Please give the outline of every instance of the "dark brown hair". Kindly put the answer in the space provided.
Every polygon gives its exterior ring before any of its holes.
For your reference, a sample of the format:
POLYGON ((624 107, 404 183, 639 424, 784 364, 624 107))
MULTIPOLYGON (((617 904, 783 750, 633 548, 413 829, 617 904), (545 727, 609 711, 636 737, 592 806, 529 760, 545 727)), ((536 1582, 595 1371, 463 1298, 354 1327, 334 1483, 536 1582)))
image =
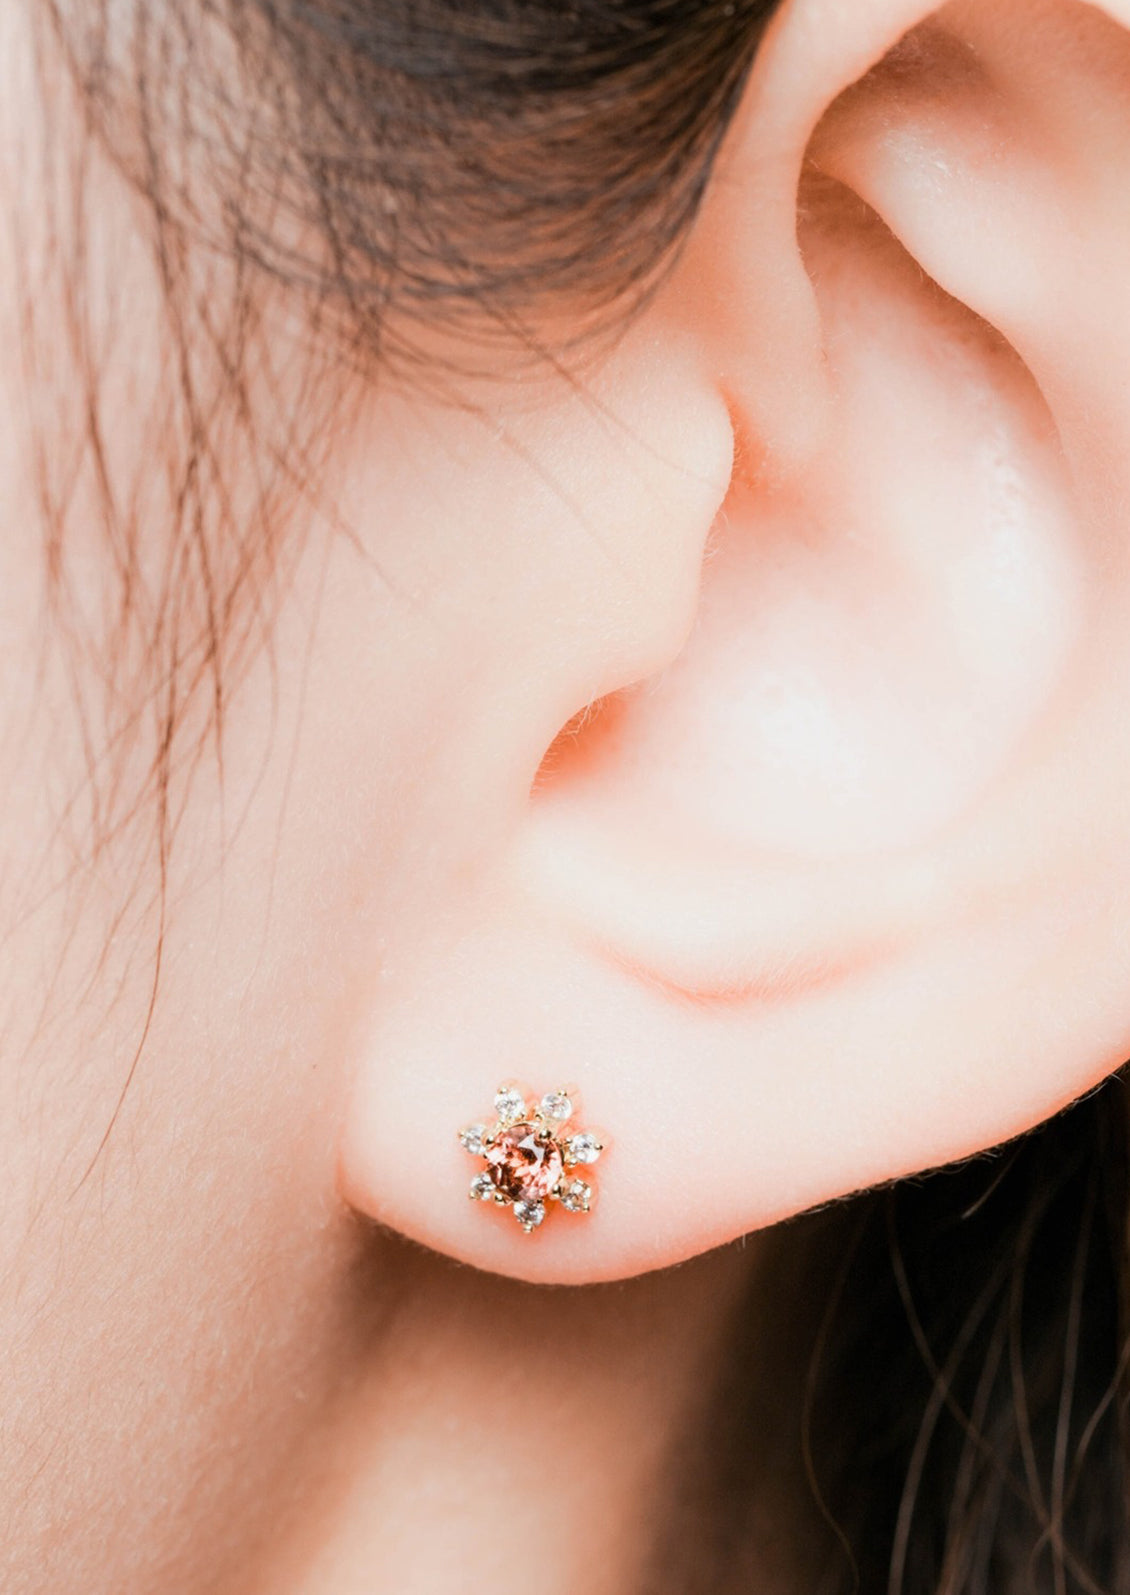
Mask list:
MULTIPOLYGON (((358 369, 415 356, 412 328, 440 323, 531 338, 545 307, 624 316, 647 291, 690 227, 772 0, 174 0, 109 9, 44 0, 80 84, 93 126, 148 200, 180 360, 183 488, 173 539, 175 568, 204 595, 189 688, 174 689, 187 655, 166 625, 156 677, 168 688, 158 711, 158 744, 166 761, 183 703, 204 677, 212 680, 218 732, 235 601, 278 535, 269 513, 225 522, 235 555, 217 550, 208 507, 224 500, 213 434, 218 413, 231 414, 250 445, 257 425, 240 372, 259 295, 273 287, 306 305, 313 346, 358 369), (187 239, 221 250, 236 266, 230 314, 210 323, 225 406, 203 401, 193 348, 203 323, 184 298, 187 239)), ((1120 1076, 1071 1111, 992 1156, 852 1200, 787 1226, 775 1308, 800 1372, 770 1429, 759 1424, 744 1342, 736 1342, 705 1440, 671 1481, 674 1533, 658 1545, 652 1589, 698 1595, 744 1588, 767 1432, 809 1492, 825 1537, 811 1555, 819 1591, 875 1595, 1002 1595, 1130 1592, 1130 1530, 1126 1468, 1127 1103, 1120 1076)), ((116 548, 137 533, 107 504, 116 548)))
POLYGON ((781 1225, 769 1265, 760 1272, 704 1424, 687 1442, 670 1484, 671 1504, 655 1555, 654 1594, 721 1595, 756 1587, 761 1561, 785 1525, 785 1568, 797 1556, 813 1595, 1119 1595, 1130 1589, 1130 1479, 1127 1468, 1127 1326, 1128 1102, 1123 1073, 1073 1107, 1014 1142, 962 1165, 898 1182, 781 1225), (789 1492, 808 1504, 798 1515, 789 1492))

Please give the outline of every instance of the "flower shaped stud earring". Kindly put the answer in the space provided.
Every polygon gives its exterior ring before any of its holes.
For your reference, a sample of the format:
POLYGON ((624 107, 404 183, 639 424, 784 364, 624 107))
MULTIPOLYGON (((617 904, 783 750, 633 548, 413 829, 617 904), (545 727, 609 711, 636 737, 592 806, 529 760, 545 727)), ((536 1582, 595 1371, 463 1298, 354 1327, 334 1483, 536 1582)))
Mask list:
POLYGON ((487 1166, 470 1181, 470 1199, 511 1207, 521 1231, 529 1235, 543 1223, 549 1203, 557 1203, 569 1213, 589 1213, 593 1195, 593 1185, 571 1172, 578 1166, 594 1165, 604 1149, 604 1142, 593 1132, 569 1129, 576 1108, 568 1088, 561 1087, 543 1096, 535 1109, 530 1107, 522 1090, 512 1083, 500 1086, 494 1098, 495 1124, 474 1123, 461 1130, 458 1138, 469 1153, 484 1160, 487 1166))

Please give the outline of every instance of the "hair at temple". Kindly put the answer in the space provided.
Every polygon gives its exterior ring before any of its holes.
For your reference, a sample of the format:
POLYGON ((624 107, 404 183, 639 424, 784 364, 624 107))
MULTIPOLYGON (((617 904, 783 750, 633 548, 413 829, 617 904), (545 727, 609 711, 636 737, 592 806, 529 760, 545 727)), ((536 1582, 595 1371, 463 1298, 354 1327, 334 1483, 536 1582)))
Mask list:
POLYGON ((621 301, 648 284, 690 224, 774 0, 483 0, 472 5, 447 0, 165 0, 159 8, 133 0, 112 6, 49 0, 90 105, 106 131, 132 122, 136 180, 173 216, 191 216, 198 225, 209 206, 194 178, 193 147, 207 156, 210 183, 223 186, 214 230, 251 263, 332 309, 374 348, 385 344, 390 310, 502 324, 548 305, 598 306, 621 301))

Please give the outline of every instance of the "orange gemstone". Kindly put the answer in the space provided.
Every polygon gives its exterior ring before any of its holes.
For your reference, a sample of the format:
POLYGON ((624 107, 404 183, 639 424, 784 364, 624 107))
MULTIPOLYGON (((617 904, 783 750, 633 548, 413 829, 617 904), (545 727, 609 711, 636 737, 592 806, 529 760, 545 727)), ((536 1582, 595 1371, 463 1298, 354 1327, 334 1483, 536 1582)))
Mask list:
POLYGON ((553 1191, 563 1171, 563 1155, 557 1143, 529 1122, 521 1122, 501 1132, 494 1143, 485 1152, 491 1178, 497 1188, 511 1201, 544 1199, 553 1191))

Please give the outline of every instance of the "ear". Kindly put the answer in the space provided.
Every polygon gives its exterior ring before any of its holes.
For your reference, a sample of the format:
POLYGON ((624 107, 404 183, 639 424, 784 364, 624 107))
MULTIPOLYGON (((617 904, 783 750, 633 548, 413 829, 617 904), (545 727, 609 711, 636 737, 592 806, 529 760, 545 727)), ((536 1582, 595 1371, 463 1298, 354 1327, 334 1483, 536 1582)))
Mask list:
POLYGON ((629 424, 606 429, 601 526, 634 579, 630 604, 587 595, 593 624, 573 651, 530 641, 506 736, 532 756, 503 761, 515 800, 483 857, 478 906, 374 1020, 342 1136, 342 1189, 357 1208, 427 1243, 482 1266, 536 1280, 591 1281, 669 1264, 841 1193, 966 1155, 1021 1131, 1088 1088, 1130 1053, 1130 834, 1123 795, 1130 783, 1130 569, 1130 304, 1130 46, 1121 12, 1036 0, 932 9, 914 0, 788 0, 770 27, 695 230, 674 272, 596 379, 597 397, 629 424), (601 1201, 587 1218, 555 1212, 535 1235, 463 1195, 476 1168, 454 1139, 459 1122, 488 1117, 494 1085, 516 1075, 542 1090, 576 1079, 592 1118, 613 1141, 596 1174, 601 1201), (418 1113, 422 1081, 452 1116, 418 1113))

